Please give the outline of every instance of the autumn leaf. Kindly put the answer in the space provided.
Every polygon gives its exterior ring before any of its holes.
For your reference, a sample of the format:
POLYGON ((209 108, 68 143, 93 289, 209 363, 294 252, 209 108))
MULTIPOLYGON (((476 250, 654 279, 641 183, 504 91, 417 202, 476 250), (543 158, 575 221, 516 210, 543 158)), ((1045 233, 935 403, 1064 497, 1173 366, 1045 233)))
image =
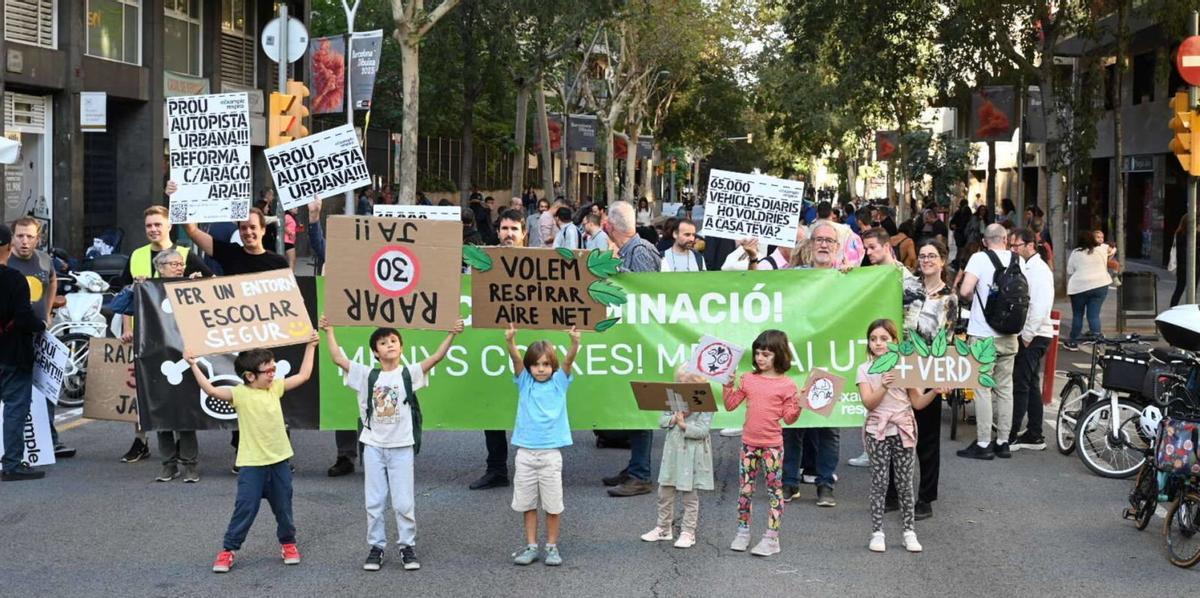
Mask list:
POLYGON ((480 272, 486 272, 492 269, 493 265, 493 260, 482 248, 472 245, 463 245, 463 260, 473 269, 480 272))

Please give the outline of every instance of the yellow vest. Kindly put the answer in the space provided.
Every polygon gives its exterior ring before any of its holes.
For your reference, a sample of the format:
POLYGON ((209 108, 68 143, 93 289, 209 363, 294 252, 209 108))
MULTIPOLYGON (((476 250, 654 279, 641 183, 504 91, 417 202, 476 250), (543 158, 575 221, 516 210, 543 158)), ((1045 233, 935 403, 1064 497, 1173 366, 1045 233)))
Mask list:
MULTIPOLYGON (((152 264, 151 255, 151 245, 148 244, 137 249, 132 253, 129 264, 130 268, 130 273, 133 278, 152 278, 157 276, 152 264)), ((186 262, 188 254, 188 248, 183 246, 172 246, 181 256, 186 262)))

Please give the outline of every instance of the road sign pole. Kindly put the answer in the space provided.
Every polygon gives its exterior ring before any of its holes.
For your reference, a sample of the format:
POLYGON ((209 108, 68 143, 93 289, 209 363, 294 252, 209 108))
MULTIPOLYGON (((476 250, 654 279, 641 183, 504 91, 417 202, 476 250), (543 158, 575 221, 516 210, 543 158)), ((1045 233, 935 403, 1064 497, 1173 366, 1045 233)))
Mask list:
MULTIPOLYGON (((352 7, 346 0, 342 0, 342 5, 346 16, 348 36, 346 42, 344 96, 347 122, 353 129, 354 123, 354 109, 352 97, 351 78, 351 67, 353 60, 352 40, 353 40, 355 16, 361 0, 355 0, 352 7)), ((353 190, 347 190, 344 195, 344 215, 355 215, 355 198, 353 190)), ((365 146, 365 130, 362 142, 363 154, 366 155, 365 146)))
MULTIPOLYGON (((1196 304, 1196 263, 1197 233, 1196 229, 1197 207, 1197 178, 1189 173, 1187 188, 1187 241, 1188 245, 1186 251, 1186 304, 1196 304)), ((1194 11, 1190 13, 1189 24, 1190 34, 1194 36, 1200 34, 1200 12, 1194 11)), ((1189 107, 1194 110, 1199 96, 1197 85, 1189 85, 1189 107)), ((1193 152, 1199 150, 1200 148, 1193 148, 1193 152)))
MULTIPOLYGON (((288 19, 288 9, 285 1, 279 4, 279 19, 280 25, 278 34, 279 46, 278 76, 277 80, 279 93, 287 94, 287 77, 289 64, 288 35, 289 26, 288 19)), ((282 198, 276 189, 274 211, 277 218, 275 252, 280 255, 285 255, 284 235, 286 227, 286 215, 283 208, 282 198)))

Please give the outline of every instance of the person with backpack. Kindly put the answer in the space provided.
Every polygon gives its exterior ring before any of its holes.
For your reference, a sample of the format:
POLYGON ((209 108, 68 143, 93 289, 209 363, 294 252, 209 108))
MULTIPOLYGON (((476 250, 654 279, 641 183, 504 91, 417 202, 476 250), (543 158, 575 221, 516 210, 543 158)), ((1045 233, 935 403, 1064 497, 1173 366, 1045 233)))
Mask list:
POLYGON ((1018 345, 1018 333, 1024 328, 1030 300, 1029 289, 1020 258, 1007 249, 1007 230, 1000 224, 992 223, 984 231, 984 250, 972 256, 967 264, 959 292, 962 299, 972 303, 967 333, 971 344, 993 339, 997 357, 991 373, 996 385, 992 388, 978 388, 975 392, 977 427, 977 440, 956 453, 960 457, 985 460, 1011 457, 1009 441, 1013 410, 1013 371, 1018 345), (996 426, 995 442, 992 437, 992 423, 996 426))
POLYGON ((660 271, 665 272, 699 272, 705 270, 704 256, 694 249, 696 238, 697 225, 691 220, 685 219, 679 221, 677 225, 672 246, 662 252, 660 271))
POLYGON ((344 372, 344 384, 356 392, 362 430, 359 439, 363 446, 364 485, 370 550, 362 569, 376 572, 382 567, 387 542, 384 515, 389 496, 396 520, 400 558, 405 571, 421 568, 414 551, 416 531, 414 489, 414 458, 420 451, 422 415, 415 391, 428 385, 428 374, 446 355, 456 335, 463 330, 464 322, 459 320, 434 353, 422 361, 401 367, 403 341, 399 332, 391 328, 378 328, 370 335, 369 346, 380 366, 373 367, 350 361, 337 343, 335 331, 323 314, 318 325, 326 333, 332 361, 344 372))

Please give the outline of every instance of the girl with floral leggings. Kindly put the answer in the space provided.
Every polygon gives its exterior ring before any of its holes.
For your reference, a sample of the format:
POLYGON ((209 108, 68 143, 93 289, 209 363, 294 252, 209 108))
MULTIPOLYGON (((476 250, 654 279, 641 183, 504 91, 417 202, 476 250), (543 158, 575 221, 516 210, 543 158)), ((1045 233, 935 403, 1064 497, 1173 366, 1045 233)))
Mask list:
POLYGON ((783 508, 782 483, 783 441, 780 420, 790 424, 795 422, 800 415, 799 390, 787 374, 791 367, 791 354, 786 334, 778 330, 766 330, 753 343, 753 372, 742 375, 739 385, 736 375, 722 390, 726 410, 733 411, 743 402, 747 404, 739 469, 738 529, 730 548, 735 551, 745 551, 750 543, 751 503, 759 471, 764 472, 769 496, 768 525, 762 539, 750 552, 758 557, 780 553, 779 533, 783 508))

